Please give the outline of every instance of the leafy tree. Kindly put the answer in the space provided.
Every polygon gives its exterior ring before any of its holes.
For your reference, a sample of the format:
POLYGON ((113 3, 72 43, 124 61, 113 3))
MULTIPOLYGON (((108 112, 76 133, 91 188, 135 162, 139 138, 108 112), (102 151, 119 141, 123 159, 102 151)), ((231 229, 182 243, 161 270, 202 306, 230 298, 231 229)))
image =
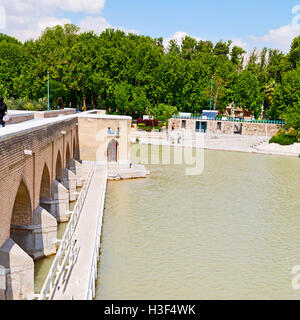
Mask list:
POLYGON ((130 96, 130 87, 127 83, 123 82, 116 86, 114 92, 115 98, 115 102, 118 112, 125 114, 130 110, 130 104, 129 100, 130 96))
POLYGON ((272 97, 273 101, 273 105, 272 109, 273 117, 277 118, 281 118, 286 120, 288 125, 298 129, 300 129, 300 74, 300 66, 295 70, 289 71, 283 76, 282 83, 277 86, 272 97))
POLYGON ((215 45, 210 41, 197 40, 188 36, 183 39, 181 47, 172 39, 166 51, 163 47, 163 39, 127 33, 119 30, 107 29, 98 35, 92 32, 82 32, 74 25, 69 24, 46 29, 40 38, 22 43, 16 39, 0 33, 0 95, 18 100, 29 101, 28 108, 40 108, 32 102, 47 97, 47 71, 51 77, 50 89, 52 105, 67 106, 79 106, 91 104, 93 108, 104 108, 111 112, 119 112, 137 116, 147 111, 166 118, 175 111, 200 112, 209 106, 211 76, 214 75, 213 99, 213 108, 223 111, 228 104, 234 100, 239 106, 248 108, 258 118, 263 102, 268 117, 274 119, 281 117, 291 123, 298 118, 298 80, 300 49, 300 36, 295 38, 287 55, 276 49, 253 50, 246 65, 244 59, 245 52, 242 48, 232 45, 231 41, 219 41, 215 45))
POLYGON ((244 71, 238 78, 236 83, 233 88, 233 99, 239 106, 248 108, 252 112, 256 118, 258 118, 262 110, 263 96, 261 92, 258 80, 256 76, 249 71, 244 71))
POLYGON ((289 61, 291 64, 292 68, 296 68, 296 67, 300 60, 300 35, 293 40, 293 41, 291 45, 291 49, 288 56, 289 61))

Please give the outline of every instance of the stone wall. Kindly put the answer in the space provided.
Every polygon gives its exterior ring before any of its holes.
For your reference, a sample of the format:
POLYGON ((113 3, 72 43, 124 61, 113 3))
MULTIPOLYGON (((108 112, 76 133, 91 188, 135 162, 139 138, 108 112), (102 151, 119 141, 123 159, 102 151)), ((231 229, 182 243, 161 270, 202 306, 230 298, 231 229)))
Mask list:
MULTIPOLYGON (((0 187, 0 204, 0 246, 9 238, 10 230, 10 222, 16 196, 22 181, 28 190, 32 212, 38 207, 40 200, 40 188, 44 166, 47 165, 50 175, 50 184, 55 180, 56 159, 58 151, 61 151, 63 163, 65 167, 66 156, 65 156, 67 144, 73 152, 74 138, 76 142, 75 146, 78 146, 77 128, 76 124, 77 120, 74 118, 45 126, 25 132, 5 137, 0 137, 0 153, 1 157, 0 168, 0 178, 1 182, 0 187), (24 150, 32 150, 33 155, 29 156, 24 154, 24 150), (61 134, 63 130, 67 133, 65 135, 61 134)), ((32 216, 26 218, 27 224, 32 223, 32 216)))
POLYGON ((28 121, 34 119, 34 113, 28 113, 16 114, 12 114, 8 113, 10 119, 7 122, 7 124, 14 124, 23 122, 28 121))
POLYGON ((60 166, 62 177, 64 172, 68 173, 68 169, 65 169, 73 155, 78 154, 78 130, 76 117, 71 117, 41 125, 34 125, 28 129, 18 129, 13 133, 0 136, 0 182, 0 266, 5 266, 6 278, 6 288, 0 292, 0 299, 28 299, 32 297, 34 290, 33 283, 34 267, 33 260, 56 253, 57 229, 57 222, 56 211, 64 204, 64 212, 60 211, 61 215, 65 214, 69 207, 69 190, 56 180, 58 174, 56 170, 60 166), (49 210, 45 208, 43 201, 49 201, 49 210), (57 165, 60 153, 61 165, 57 165), (60 198, 67 199, 62 204, 60 198), (45 189, 41 191, 41 186, 45 189))
POLYGON ((116 140, 118 144, 117 151, 118 149, 118 160, 119 164, 130 164, 130 154, 131 146, 130 139, 131 123, 132 119, 129 117, 122 117, 104 116, 92 114, 84 116, 79 116, 78 119, 79 144, 80 160, 89 161, 107 162, 107 150, 109 142, 113 140, 116 140), (109 134, 108 131, 109 127, 115 134, 109 134), (119 135, 118 132, 118 127, 119 129, 119 135))
POLYGON ((51 118, 55 117, 68 115, 75 114, 76 114, 76 109, 74 108, 64 108, 66 109, 55 110, 47 111, 35 112, 35 118, 51 118))
POLYGON ((271 136, 275 135, 282 126, 277 124, 258 123, 226 121, 208 120, 183 119, 177 119, 173 118, 169 120, 169 130, 171 130, 173 124, 175 127, 175 131, 183 131, 183 121, 185 121, 186 131, 195 132, 196 130, 196 122, 207 122, 207 133, 212 134, 234 134, 239 130, 241 125, 241 135, 260 136, 271 136))

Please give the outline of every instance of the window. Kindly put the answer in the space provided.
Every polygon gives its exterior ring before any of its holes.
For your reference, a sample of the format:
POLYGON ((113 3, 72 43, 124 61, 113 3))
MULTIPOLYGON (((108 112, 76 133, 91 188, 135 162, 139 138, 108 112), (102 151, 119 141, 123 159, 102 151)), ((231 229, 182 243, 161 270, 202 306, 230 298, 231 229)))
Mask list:
POLYGON ((182 129, 186 129, 186 120, 182 120, 182 129))
POLYGON ((217 122, 217 130, 220 131, 221 131, 222 127, 222 123, 221 122, 217 122))

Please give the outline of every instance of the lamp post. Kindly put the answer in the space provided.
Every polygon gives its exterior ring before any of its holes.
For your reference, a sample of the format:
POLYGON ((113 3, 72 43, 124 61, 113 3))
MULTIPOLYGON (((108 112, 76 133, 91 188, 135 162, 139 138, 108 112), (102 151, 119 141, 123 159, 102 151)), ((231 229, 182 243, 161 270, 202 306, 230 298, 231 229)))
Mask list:
POLYGON ((47 89, 48 93, 47 91, 48 97, 48 111, 50 111, 50 79, 49 72, 47 72, 48 82, 48 91, 47 89))
POLYGON ((213 79, 214 79, 212 75, 211 82, 211 89, 210 104, 210 110, 211 112, 212 104, 212 99, 213 85, 213 79))

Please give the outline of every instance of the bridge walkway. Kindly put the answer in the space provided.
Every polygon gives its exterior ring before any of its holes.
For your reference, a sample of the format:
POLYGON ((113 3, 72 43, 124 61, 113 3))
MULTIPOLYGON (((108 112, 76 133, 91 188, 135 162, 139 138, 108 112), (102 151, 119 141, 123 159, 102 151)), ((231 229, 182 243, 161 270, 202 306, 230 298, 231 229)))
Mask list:
POLYGON ((82 209, 78 222, 74 236, 76 242, 75 246, 78 251, 78 255, 67 277, 63 283, 59 285, 53 296, 53 300, 85 300, 88 289, 90 276, 91 264, 93 260, 95 241, 97 237, 97 228, 100 214, 102 216, 103 203, 105 195, 104 188, 106 188, 107 176, 104 166, 96 166, 82 209))

